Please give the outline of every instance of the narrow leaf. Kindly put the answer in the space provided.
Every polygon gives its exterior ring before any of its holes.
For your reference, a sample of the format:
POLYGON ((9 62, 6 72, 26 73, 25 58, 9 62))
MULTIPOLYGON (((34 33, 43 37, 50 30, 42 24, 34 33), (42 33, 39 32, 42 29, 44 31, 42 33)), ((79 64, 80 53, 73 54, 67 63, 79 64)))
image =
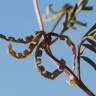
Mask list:
POLYGON ((85 11, 93 10, 93 7, 91 6, 86 6, 81 9, 85 11))
POLYGON ((76 13, 77 8, 77 4, 76 4, 73 9, 71 14, 70 15, 70 20, 74 18, 76 13))
POLYGON ((96 34, 94 34, 93 38, 96 40, 96 34))
POLYGON ((81 44, 90 50, 96 53, 96 46, 95 46, 88 44, 81 44))
POLYGON ((82 59, 88 63, 96 70, 96 63, 89 58, 85 56, 81 56, 82 59))
POLYGON ((90 29, 83 37, 87 36, 88 35, 95 29, 96 29, 96 24, 94 24, 90 29))
POLYGON ((69 15, 70 14, 66 13, 65 22, 63 22, 62 31, 61 30, 62 34, 65 30, 66 28, 67 30, 68 25, 67 27, 68 23, 68 19, 69 15))
POLYGON ((87 5, 88 1, 89 0, 80 0, 80 5, 84 6, 87 5))
POLYGON ((85 26, 83 27, 87 26, 87 24, 80 21, 76 21, 77 24, 81 26, 85 26))
POLYGON ((77 11, 78 13, 81 9, 82 10, 83 7, 86 6, 87 2, 88 4, 88 0, 80 0, 79 4, 78 2, 78 7, 77 11))
POLYGON ((96 46, 96 41, 89 38, 87 40, 91 45, 96 46))

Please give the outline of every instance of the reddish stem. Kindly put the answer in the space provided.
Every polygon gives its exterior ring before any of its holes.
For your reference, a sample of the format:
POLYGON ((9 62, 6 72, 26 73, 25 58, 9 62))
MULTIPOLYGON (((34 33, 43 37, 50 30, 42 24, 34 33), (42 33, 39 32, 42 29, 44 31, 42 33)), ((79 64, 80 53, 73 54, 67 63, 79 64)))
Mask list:
POLYGON ((44 30, 44 28, 42 20, 40 13, 40 10, 39 9, 37 0, 33 0, 33 3, 36 15, 37 19, 40 29, 41 32, 45 31, 44 30))

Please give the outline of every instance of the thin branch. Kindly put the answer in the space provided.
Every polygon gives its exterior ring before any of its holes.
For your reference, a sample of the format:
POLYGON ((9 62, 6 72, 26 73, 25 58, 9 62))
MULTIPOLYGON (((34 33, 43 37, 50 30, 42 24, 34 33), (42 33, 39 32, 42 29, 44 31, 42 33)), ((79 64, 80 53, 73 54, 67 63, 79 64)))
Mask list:
MULTIPOLYGON (((66 30, 70 29, 67 27, 63 29, 63 33, 61 30, 60 35, 62 35, 66 30)), ((58 40, 57 36, 51 43, 50 45, 51 45, 57 41, 58 40)))
POLYGON ((41 32, 45 31, 44 30, 43 22, 40 14, 40 10, 39 9, 37 0, 33 0, 33 3, 36 15, 37 19, 40 29, 41 32))
POLYGON ((62 14, 54 25, 52 29, 51 28, 51 32, 54 32, 55 29, 61 20, 63 18, 64 14, 62 14))
POLYGON ((80 66, 80 57, 81 53, 80 52, 82 43, 89 37, 87 36, 81 39, 79 44, 78 47, 78 52, 77 61, 78 67, 77 65, 78 69, 78 77, 81 81, 81 77, 80 66))
MULTIPOLYGON (((61 30, 60 35, 61 35, 70 28, 68 26, 67 28, 68 19, 68 15, 69 15, 66 11, 65 16, 66 14, 65 20, 63 24, 63 28, 61 30)), ((50 43, 52 44, 56 42, 58 38, 56 38, 50 43)), ((54 26, 52 31, 53 33, 53 31, 56 27, 58 24, 55 26, 54 26)), ((59 23, 59 19, 58 22, 56 23, 59 23)))
POLYGON ((87 87, 82 81, 78 79, 76 75, 65 65, 65 69, 67 70, 73 75, 76 82, 77 86, 83 90, 87 95, 88 93, 88 96, 96 96, 91 90, 87 88, 87 87))

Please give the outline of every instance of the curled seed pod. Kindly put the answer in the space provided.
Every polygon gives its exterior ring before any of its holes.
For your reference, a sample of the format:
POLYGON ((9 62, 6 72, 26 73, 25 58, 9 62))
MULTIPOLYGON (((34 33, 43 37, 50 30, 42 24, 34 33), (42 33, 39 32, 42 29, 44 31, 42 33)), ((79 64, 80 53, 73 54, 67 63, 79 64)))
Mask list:
POLYGON ((36 56, 41 57, 42 55, 42 50, 39 49, 37 53, 36 52, 36 56))
POLYGON ((72 68, 73 73, 75 70, 76 58, 76 49, 75 44, 71 41, 73 40, 69 40, 71 39, 67 36, 65 35, 60 35, 56 33, 50 33, 51 36, 54 36, 60 39, 61 40, 66 41, 66 42, 69 47, 73 47, 72 48, 73 55, 72 53, 73 57, 72 68))
MULTIPOLYGON (((59 76, 63 71, 64 70, 64 66, 63 66, 65 63, 63 64, 63 63, 59 62, 60 63, 60 65, 62 65, 62 66, 59 66, 60 68, 55 69, 53 72, 50 72, 45 69, 45 67, 43 65, 42 61, 41 61, 41 51, 40 48, 45 49, 46 47, 44 47, 42 48, 42 46, 46 46, 46 44, 45 44, 45 40, 44 40, 37 46, 37 48, 36 48, 36 52, 35 52, 35 63, 36 63, 36 66, 39 72, 44 77, 48 79, 54 80, 57 76, 59 76), (62 68, 60 69, 60 68, 62 68), (40 52, 40 53, 39 53, 40 52), (39 53, 39 54, 38 53, 39 53), (63 68, 62 67, 63 67, 63 68), (61 70, 62 69, 62 70, 61 70)), ((55 57, 51 55, 52 60, 54 60, 55 62, 58 62, 58 60, 55 57), (55 58, 55 59, 54 58, 55 58), (57 60, 57 61, 56 61, 57 60)), ((48 49, 48 53, 50 49, 48 49)), ((49 53, 48 56, 50 57, 49 53)), ((63 60, 64 61, 64 60, 63 60)))

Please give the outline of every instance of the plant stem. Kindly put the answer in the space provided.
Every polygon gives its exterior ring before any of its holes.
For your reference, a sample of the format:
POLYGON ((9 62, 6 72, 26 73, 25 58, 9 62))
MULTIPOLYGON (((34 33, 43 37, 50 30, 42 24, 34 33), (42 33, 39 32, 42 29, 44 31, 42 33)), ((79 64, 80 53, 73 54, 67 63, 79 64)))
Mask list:
POLYGON ((80 54, 81 45, 88 37, 87 36, 82 38, 81 38, 80 42, 78 46, 78 54, 77 59, 77 63, 78 67, 77 65, 78 69, 78 79, 81 80, 81 76, 80 67, 80 58, 81 52, 80 54))
POLYGON ((64 15, 65 14, 61 14, 61 15, 55 24, 51 30, 52 34, 53 33, 55 29, 63 17, 64 15))
MULTIPOLYGON (((58 39, 59 38, 55 38, 51 43, 50 45, 51 45, 57 41, 58 39)), ((63 32, 60 32, 60 35, 62 35, 65 31, 69 29, 68 27, 66 28, 65 28, 63 32)))
POLYGON ((78 79, 76 75, 65 65, 65 69, 69 71, 71 75, 72 74, 74 77, 74 78, 76 81, 77 86, 83 90, 87 95, 88 93, 88 96, 96 96, 91 90, 87 88, 87 87, 82 81, 78 79))
POLYGON ((78 45, 78 52, 77 61, 78 67, 77 65, 78 73, 78 79, 81 80, 81 76, 80 67, 80 45, 78 45))
POLYGON ((77 84, 79 88, 80 88, 87 94, 89 95, 87 96, 96 96, 91 90, 89 90, 81 80, 78 80, 77 84))
POLYGON ((41 32, 45 31, 44 30, 43 22, 40 14, 40 10, 39 9, 37 0, 33 0, 34 7, 37 19, 40 29, 41 32))

